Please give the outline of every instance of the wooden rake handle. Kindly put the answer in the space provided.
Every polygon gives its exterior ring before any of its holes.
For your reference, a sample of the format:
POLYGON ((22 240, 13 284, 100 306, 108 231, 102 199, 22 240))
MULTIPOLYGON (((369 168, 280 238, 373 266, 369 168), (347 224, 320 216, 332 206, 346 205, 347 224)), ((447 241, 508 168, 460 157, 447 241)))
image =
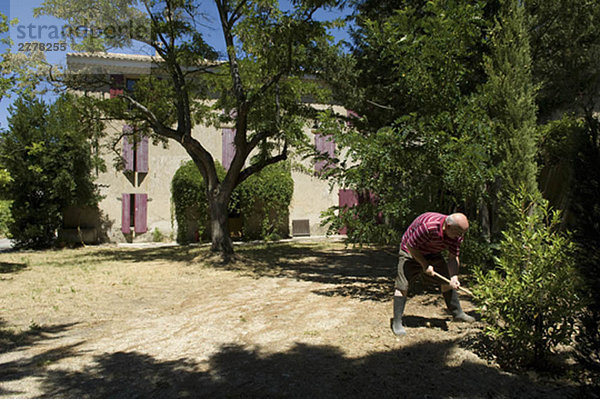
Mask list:
MULTIPOLYGON (((438 273, 434 271, 434 276, 440 279, 448 284, 450 284, 450 280, 438 273)), ((466 288, 463 288, 462 286, 457 289, 461 291, 462 291, 471 296, 474 297, 474 295, 471 291, 466 288)), ((397 257, 400 256, 396 254, 384 249, 383 251, 390 255, 397 257)))
MULTIPOLYGON (((440 279, 448 284, 450 284, 450 280, 444 276, 434 271, 434 276, 440 279)), ((470 290, 461 286, 457 289, 464 292, 471 296, 475 296, 474 295, 470 290)))

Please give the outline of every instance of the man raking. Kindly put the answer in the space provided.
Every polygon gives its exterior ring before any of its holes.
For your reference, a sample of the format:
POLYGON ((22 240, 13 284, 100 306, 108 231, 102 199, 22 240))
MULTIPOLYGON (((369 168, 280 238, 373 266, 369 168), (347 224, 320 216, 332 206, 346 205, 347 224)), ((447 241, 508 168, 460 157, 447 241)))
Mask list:
POLYGON ((455 321, 474 322, 474 318, 468 315, 462 310, 458 297, 457 290, 460 286, 458 272, 460 264, 459 257, 460 247, 464 235, 470 226, 467 217, 461 213, 455 213, 448 216, 439 213, 429 212, 417 217, 407 229, 402 238, 399 254, 398 272, 395 282, 395 288, 393 304, 393 312, 392 329, 395 335, 400 336, 407 334, 401 321, 406 303, 409 285, 421 272, 433 277, 436 272, 449 279, 449 284, 441 284, 442 293, 446 304, 455 321), (448 263, 440 253, 445 250, 449 251, 448 263))

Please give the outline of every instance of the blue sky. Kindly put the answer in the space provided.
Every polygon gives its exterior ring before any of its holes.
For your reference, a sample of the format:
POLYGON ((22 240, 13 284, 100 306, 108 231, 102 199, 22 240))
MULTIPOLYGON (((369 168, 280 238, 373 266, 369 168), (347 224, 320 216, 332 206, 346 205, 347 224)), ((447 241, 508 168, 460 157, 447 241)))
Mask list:
MULTIPOLYGON (((17 18, 19 22, 16 26, 11 27, 9 34, 14 43, 11 51, 17 51, 20 43, 34 40, 41 36, 42 41, 55 43, 60 41, 51 37, 56 28, 61 28, 66 22, 52 17, 33 18, 33 9, 41 4, 43 0, 0 0, 0 11, 11 19, 17 18)), ((206 28, 204 32, 205 40, 219 51, 223 51, 225 46, 220 31, 206 28)), ((55 65, 66 65, 66 54, 70 49, 63 51, 49 51, 45 53, 48 61, 55 65)), ((7 123, 8 109, 14 98, 8 99, 4 98, 0 103, 0 129, 6 129, 7 123)), ((113 50, 117 52, 147 54, 154 52, 146 46, 139 45, 134 48, 113 50)), ((341 12, 320 12, 315 16, 319 19, 334 18, 347 13, 341 12)), ((332 32, 337 39, 349 39, 346 33, 343 29, 332 32)), ((216 19, 217 14, 212 3, 210 7, 205 10, 211 17, 216 19)), ((280 0, 281 5, 288 2, 285 0, 280 0)), ((51 96, 47 96, 46 100, 51 100, 51 96)), ((0 46, 0 51, 5 49, 0 46)))

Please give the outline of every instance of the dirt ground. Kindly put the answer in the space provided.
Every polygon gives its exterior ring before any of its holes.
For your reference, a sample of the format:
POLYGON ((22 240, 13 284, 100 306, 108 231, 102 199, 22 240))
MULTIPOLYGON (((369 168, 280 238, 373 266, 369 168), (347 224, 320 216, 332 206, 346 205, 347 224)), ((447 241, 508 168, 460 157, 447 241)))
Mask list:
MULTIPOLYGON (((465 398, 584 397, 591 394, 579 386, 506 373, 466 348, 482 326, 453 323, 444 308, 442 296, 431 292, 414 294, 406 306, 407 336, 399 339, 390 332, 391 302, 395 258, 380 251, 350 249, 339 243, 308 243, 239 246, 235 263, 224 267, 205 249, 197 247, 163 247, 133 248, 97 247, 45 252, 12 252, 0 254, 0 396, 14 398, 133 398, 256 397, 465 398)), ((474 306, 463 297, 463 308, 472 313, 474 306)))

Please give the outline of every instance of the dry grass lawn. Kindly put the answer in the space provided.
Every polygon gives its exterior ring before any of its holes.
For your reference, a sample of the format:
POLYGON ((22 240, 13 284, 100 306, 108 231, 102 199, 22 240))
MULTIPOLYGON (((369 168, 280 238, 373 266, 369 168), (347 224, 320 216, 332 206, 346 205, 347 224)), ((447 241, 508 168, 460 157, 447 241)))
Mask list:
MULTIPOLYGON (((40 252, 10 252, 0 254, 0 396, 15 398, 140 398, 215 397, 351 397, 466 398, 559 397, 578 395, 580 388, 567 384, 550 383, 506 373, 465 348, 482 326, 452 323, 440 295, 430 292, 412 296, 406 311, 407 337, 398 340, 389 330, 395 257, 370 249, 351 249, 334 242, 306 242, 237 247, 237 261, 224 266, 203 247, 177 247, 126 248, 107 246, 40 252)), ((474 306, 464 299, 464 308, 471 312, 474 306)))

